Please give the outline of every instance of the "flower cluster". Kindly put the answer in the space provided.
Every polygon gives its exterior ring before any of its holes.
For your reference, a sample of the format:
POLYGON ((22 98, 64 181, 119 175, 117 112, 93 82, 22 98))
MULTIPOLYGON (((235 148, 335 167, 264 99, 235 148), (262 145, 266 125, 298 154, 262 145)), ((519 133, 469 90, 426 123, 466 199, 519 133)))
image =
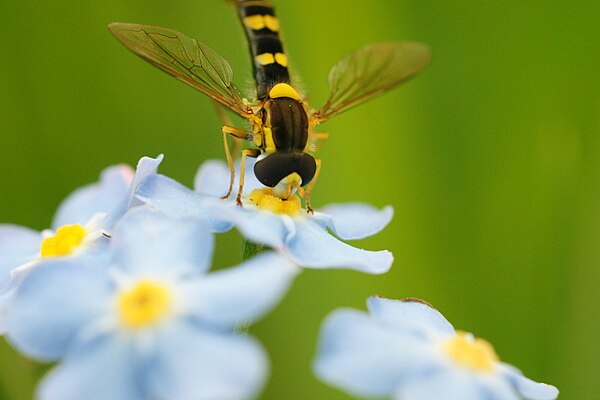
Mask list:
POLYGON ((94 260, 102 257, 111 231, 115 224, 130 208, 140 204, 135 195, 137 188, 144 179, 154 174, 162 160, 162 155, 155 159, 144 157, 140 160, 135 175, 129 166, 121 165, 107 168, 102 174, 98 183, 82 187, 67 197, 59 207, 50 229, 38 232, 25 227, 5 224, 0 225, 0 252, 2 256, 0 262, 0 330, 4 331, 4 319, 18 283, 33 269, 46 260, 57 257, 83 259, 90 258, 94 260))
MULTIPOLYGON (((268 376, 268 357, 260 342, 240 330, 265 315, 281 300, 302 268, 323 269, 342 268, 375 274, 387 272, 394 261, 391 252, 362 250, 343 242, 375 235, 389 223, 394 212, 390 206, 380 210, 362 203, 334 204, 308 214, 295 195, 284 201, 258 183, 250 166, 246 169, 244 207, 235 204, 236 192, 224 201, 229 181, 229 168, 218 160, 204 163, 197 173, 193 190, 157 172, 162 157, 141 159, 135 172, 126 166, 114 166, 103 171, 99 182, 74 191, 60 206, 50 229, 40 232, 13 225, 0 225, 0 329, 14 347, 33 360, 58 363, 38 385, 37 398, 44 400, 114 399, 119 400, 167 399, 190 400, 251 399, 258 396, 268 376), (236 228, 255 251, 238 265, 210 272, 216 235, 236 228)), ((440 313, 422 301, 394 301, 374 297, 368 300, 370 315, 354 310, 336 310, 324 324, 319 353, 315 362, 315 373, 324 381, 357 396, 382 396, 401 400, 456 399, 511 399, 552 400, 559 394, 554 387, 529 381, 515 368, 500 362, 490 344, 469 334, 455 331, 440 313)))
POLYGON ((476 400, 481 399, 516 400, 553 400, 559 395, 555 387, 527 379, 514 367, 500 362, 492 346, 486 341, 466 332, 456 331, 442 315, 430 305, 418 299, 390 300, 379 297, 371 297, 368 301, 369 314, 351 309, 337 310, 328 317, 323 326, 320 351, 314 366, 315 372, 321 379, 358 396, 374 396, 405 400, 476 400))
POLYGON ((44 262, 21 283, 11 305, 7 319, 8 339, 19 349, 31 357, 45 361, 64 360, 42 383, 39 391, 41 399, 131 399, 170 398, 185 399, 250 398, 258 392, 266 376, 266 357, 260 345, 253 339, 235 332, 235 326, 252 322, 271 308, 286 290, 296 273, 296 267, 283 257, 274 253, 265 254, 235 267, 208 274, 213 248, 213 236, 201 219, 170 218, 144 206, 130 212, 116 225, 103 261, 59 259, 44 262))
POLYGON ((22 353, 36 360, 60 363, 43 380, 38 389, 39 399, 145 399, 156 398, 191 399, 243 399, 256 397, 265 382, 268 369, 267 357, 260 343, 237 330, 268 312, 286 292, 301 266, 312 268, 350 268, 372 273, 383 273, 391 267, 392 257, 388 251, 373 252, 350 247, 329 233, 327 228, 343 239, 356 239, 371 235, 384 228, 391 219, 391 207, 380 211, 366 205, 331 206, 328 213, 307 214, 298 207, 288 210, 259 207, 250 203, 242 209, 211 194, 219 190, 224 165, 211 162, 202 167, 198 176, 207 192, 194 192, 157 172, 161 156, 155 159, 142 157, 135 172, 124 166, 110 167, 103 172, 99 182, 77 190, 60 205, 51 230, 40 232, 12 225, 0 225, 0 249, 4 255, 0 264, 0 324, 9 341, 22 353), (267 246, 275 251, 265 252, 237 266, 209 273, 215 234, 235 227, 250 241, 267 246), (320 251, 317 245, 330 247, 328 252, 320 251))

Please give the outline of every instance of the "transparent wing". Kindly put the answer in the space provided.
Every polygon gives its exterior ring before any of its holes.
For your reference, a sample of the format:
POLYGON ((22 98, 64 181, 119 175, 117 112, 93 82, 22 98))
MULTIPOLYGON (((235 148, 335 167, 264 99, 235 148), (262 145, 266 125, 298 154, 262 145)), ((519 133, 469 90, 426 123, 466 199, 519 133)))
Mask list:
POLYGON ((160 27, 123 23, 113 23, 109 25, 109 30, 129 49, 150 63, 210 97, 240 115, 247 118, 249 114, 249 110, 244 104, 242 96, 232 81, 233 73, 229 64, 212 49, 194 39, 175 31, 160 27))
POLYGON ((429 48, 424 44, 416 42, 398 42, 396 43, 380 43, 372 44, 356 50, 343 58, 331 69, 328 79, 331 91, 330 96, 326 103, 315 115, 320 122, 324 121, 352 107, 370 99, 407 81, 427 66, 431 57, 429 48))

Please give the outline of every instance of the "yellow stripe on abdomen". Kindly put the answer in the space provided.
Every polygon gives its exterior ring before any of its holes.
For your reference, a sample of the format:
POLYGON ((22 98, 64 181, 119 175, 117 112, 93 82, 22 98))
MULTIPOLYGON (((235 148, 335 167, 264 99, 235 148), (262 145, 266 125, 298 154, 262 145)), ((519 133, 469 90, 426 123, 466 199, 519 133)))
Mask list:
POLYGON ((284 67, 288 66, 287 56, 283 53, 262 53, 255 57, 256 62, 261 65, 268 65, 276 63, 284 67))
POLYGON ((257 99, 263 99, 268 95, 268 91, 275 85, 282 82, 289 83, 290 79, 288 68, 288 61, 279 35, 280 29, 280 21, 276 16, 272 4, 268 1, 243 1, 237 0, 237 6, 239 15, 247 36, 253 64, 253 72, 256 83, 257 99))
POLYGON ((245 26, 255 31, 258 31, 266 28, 273 32, 278 32, 280 28, 279 21, 275 16, 269 15, 251 15, 244 18, 243 21, 245 26))
POLYGON ((276 62, 284 67, 288 67, 288 63, 287 56, 283 53, 275 53, 274 57, 276 62))
POLYGON ((273 54, 271 53, 264 53, 256 56, 255 59, 257 63, 264 66, 265 65, 269 65, 275 63, 275 58, 273 54))

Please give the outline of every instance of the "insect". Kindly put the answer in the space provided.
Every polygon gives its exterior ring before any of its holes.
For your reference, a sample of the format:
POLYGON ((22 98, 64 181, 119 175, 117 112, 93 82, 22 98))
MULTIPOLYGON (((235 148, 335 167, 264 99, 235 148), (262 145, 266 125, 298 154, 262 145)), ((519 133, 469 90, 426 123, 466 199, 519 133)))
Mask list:
POLYGON ((250 147, 242 150, 239 189, 235 199, 241 207, 246 157, 257 158, 254 168, 255 176, 279 198, 286 200, 297 191, 304 199, 307 212, 313 213, 310 202, 310 194, 320 173, 321 161, 314 156, 320 141, 327 139, 328 133, 315 131, 316 126, 348 109, 399 85, 413 77, 429 63, 430 51, 426 45, 416 42, 395 42, 371 44, 358 49, 339 60, 329 73, 330 95, 324 106, 317 110, 310 107, 291 82, 286 54, 279 35, 280 25, 271 2, 262 0, 229 0, 234 4, 247 37, 251 55, 257 94, 252 101, 245 99, 233 82, 233 73, 229 63, 206 45, 181 33, 160 27, 123 23, 111 23, 108 28, 126 47, 150 63, 210 97, 211 99, 249 121, 249 129, 243 129, 226 124, 222 128, 224 147, 231 175, 228 192, 223 198, 228 198, 232 192, 235 176, 234 164, 228 142, 228 136, 250 142, 250 147))

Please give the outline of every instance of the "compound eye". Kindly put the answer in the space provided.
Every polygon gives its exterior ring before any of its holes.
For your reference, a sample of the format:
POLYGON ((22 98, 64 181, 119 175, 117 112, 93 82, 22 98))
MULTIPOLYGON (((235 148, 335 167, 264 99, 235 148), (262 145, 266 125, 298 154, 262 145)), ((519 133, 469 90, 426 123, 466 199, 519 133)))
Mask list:
POLYGON ((295 171, 299 174, 302 180, 302 186, 307 185, 313 179, 316 172, 316 162, 313 156, 303 152, 300 160, 295 171))
POLYGON ((258 161, 254 164, 254 172, 257 179, 264 185, 268 187, 274 187, 284 178, 290 173, 289 154, 283 153, 273 153, 258 161))
POLYGON ((269 155, 255 163, 254 168, 255 175, 262 184, 269 187, 274 187, 283 179, 294 172, 301 176, 303 186, 309 183, 313 178, 316 171, 316 163, 314 159, 311 155, 304 153, 278 153, 276 152, 269 155))

